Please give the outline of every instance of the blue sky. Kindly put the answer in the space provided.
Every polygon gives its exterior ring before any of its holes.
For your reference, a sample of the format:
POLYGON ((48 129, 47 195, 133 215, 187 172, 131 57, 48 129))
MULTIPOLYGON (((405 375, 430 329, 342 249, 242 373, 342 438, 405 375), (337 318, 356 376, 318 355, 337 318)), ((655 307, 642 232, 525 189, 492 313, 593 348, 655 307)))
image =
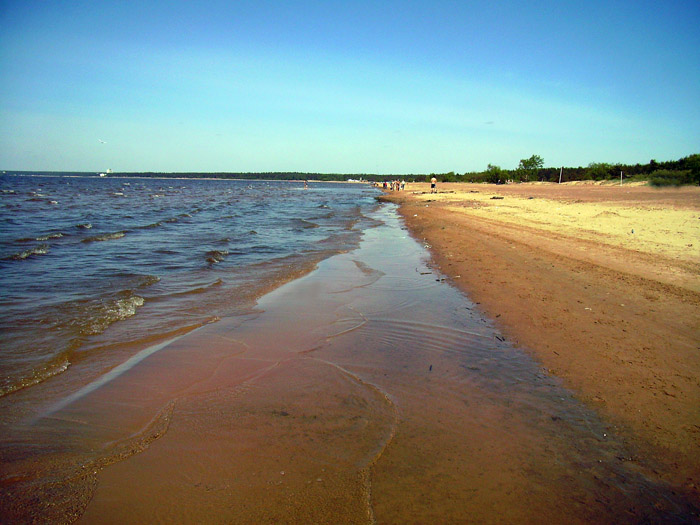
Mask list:
POLYGON ((0 169, 114 171, 291 171, 357 173, 413 173, 482 171, 489 162, 509 169, 534 153, 543 157, 546 166, 584 166, 591 162, 643 162, 676 159, 700 151, 700 2, 692 1, 428 1, 347 2, 265 1, 69 1, 0 0, 0 169))

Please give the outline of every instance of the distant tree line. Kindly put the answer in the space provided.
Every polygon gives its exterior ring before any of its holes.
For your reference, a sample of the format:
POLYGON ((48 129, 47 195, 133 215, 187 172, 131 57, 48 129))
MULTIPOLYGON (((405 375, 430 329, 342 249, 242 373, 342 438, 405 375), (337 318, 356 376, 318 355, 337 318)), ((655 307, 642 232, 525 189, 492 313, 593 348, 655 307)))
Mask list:
POLYGON ((512 170, 503 169, 496 165, 488 164, 486 170, 479 172, 468 172, 460 175, 454 172, 427 175, 424 180, 428 180, 433 176, 443 182, 499 183, 536 181, 559 182, 561 174, 561 182, 592 180, 597 181, 610 180, 637 181, 648 181, 655 186, 672 185, 700 185, 700 154, 694 154, 674 161, 658 162, 652 158, 648 164, 592 163, 585 167, 544 167, 544 160, 538 155, 533 155, 529 158, 520 160, 518 167, 512 170))

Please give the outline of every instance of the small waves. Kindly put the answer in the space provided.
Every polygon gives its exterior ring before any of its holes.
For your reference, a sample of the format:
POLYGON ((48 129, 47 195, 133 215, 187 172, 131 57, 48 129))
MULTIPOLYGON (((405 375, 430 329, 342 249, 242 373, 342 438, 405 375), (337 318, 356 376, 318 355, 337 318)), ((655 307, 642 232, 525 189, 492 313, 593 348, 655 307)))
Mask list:
POLYGON ((136 309, 144 304, 145 298, 135 295, 124 299, 119 299, 111 306, 106 309, 106 321, 110 324, 117 321, 123 320, 136 314, 136 309))
POLYGON ((160 296, 153 299, 154 302, 159 301, 165 301, 179 297, 185 297, 191 295, 198 295, 207 293, 222 286, 225 282, 220 278, 212 282, 201 286, 197 286, 183 291, 174 292, 167 295, 160 296))
POLYGON ((161 280, 157 275, 125 272, 110 272, 109 277, 109 281, 113 283, 119 283, 118 286, 123 286, 123 291, 117 293, 126 294, 130 293, 134 290, 147 288, 157 283, 161 280))
MULTIPOLYGON (((100 298, 82 299, 62 303, 49 312, 45 312, 42 319, 35 321, 44 326, 48 327, 54 332, 63 334, 72 341, 67 347, 75 349, 79 348, 84 337, 102 334, 112 324, 132 317, 137 314, 137 309, 145 304, 145 299, 130 289, 122 291, 104 296, 100 298)), ((135 288, 142 288, 155 282, 146 276, 142 281, 136 284, 135 288)))
POLYGON ((190 218, 193 216, 188 213, 183 213, 175 217, 172 217, 162 220, 143 226, 137 227, 137 229, 152 229, 164 226, 163 225, 176 223, 180 221, 180 219, 186 218, 190 218))
POLYGON ((164 224, 163 223, 162 221, 157 221, 159 222, 152 223, 145 226, 142 226, 141 229, 152 229, 160 227, 164 224))
POLYGON ((36 237, 30 237, 20 238, 14 241, 16 243, 26 243, 38 241, 47 241, 62 238, 64 237, 64 234, 60 232, 54 232, 56 233, 51 233, 43 235, 36 237))
POLYGON ((10 180, 17 188, 0 190, 4 215, 0 220, 0 264, 6 273, 3 292, 4 324, 0 325, 5 344, 0 349, 0 364, 12 377, 10 381, 0 376, 0 393, 30 385, 69 369, 58 382, 70 380, 77 363, 89 362, 96 348, 160 331, 159 326, 172 326, 248 308, 249 300, 349 244, 342 221, 346 207, 350 215, 356 213, 345 202, 348 190, 356 201, 363 198, 353 187, 337 193, 335 185, 325 193, 285 192, 286 183, 186 181, 177 191, 149 178, 129 184, 109 178, 45 178, 40 191, 35 177, 20 177, 10 180), (236 290, 237 300, 232 304, 230 290, 236 290), (339 230, 344 236, 328 237, 339 230), (61 204, 50 207, 50 199, 61 204))
POLYGON ((273 255, 285 253, 284 249, 269 245, 263 244, 258 245, 254 245, 248 249, 248 253, 259 255, 273 255))
POLYGON ((43 244, 42 245, 36 246, 7 257, 6 256, 6 260, 24 260, 34 256, 44 255, 48 253, 49 249, 49 245, 43 244))
POLYGON ((138 283, 136 284, 136 288, 145 288, 157 283, 161 281, 160 277, 153 275, 145 275, 140 278, 138 283))
MULTIPOLYGON (((153 285, 160 281, 159 276, 146 274, 116 273, 98 281, 104 290, 100 296, 69 300, 47 305, 36 305, 26 312, 14 308, 5 312, 6 317, 0 321, 0 330, 3 334, 3 346, 0 350, 0 397, 40 383, 67 370, 71 365, 89 355, 95 348, 94 337, 102 334, 112 325, 136 316, 140 309, 146 302, 140 291, 153 285), (109 291, 120 285, 121 291, 109 291)), ((88 291, 94 283, 84 280, 82 284, 88 291)))
POLYGON ((120 232, 107 233, 99 235, 88 237, 82 240, 83 243, 97 242, 101 242, 106 241, 119 239, 124 237, 126 233, 125 231, 118 231, 120 232))
POLYGON ((129 292, 122 292, 123 297, 115 299, 103 301, 95 305, 91 302, 83 305, 84 314, 73 321, 72 325, 77 325, 79 333, 84 336, 101 334, 112 324, 119 321, 124 320, 135 315, 137 308, 142 307, 145 301, 144 298, 129 292))
POLYGON ((31 372, 30 374, 15 381, 0 385, 0 398, 17 391, 37 384, 66 371, 71 364, 66 357, 59 357, 55 362, 47 363, 31 372))
POLYGON ((230 253, 226 250, 211 250, 206 253, 206 260, 211 264, 215 264, 220 262, 224 260, 230 253))
POLYGON ((310 221, 303 219, 297 218, 290 221, 292 225, 295 229, 311 229, 318 228, 319 225, 310 221))
POLYGON ((36 238, 37 241, 45 241, 53 239, 58 239, 64 237, 63 233, 58 232, 57 233, 53 233, 42 236, 36 238))

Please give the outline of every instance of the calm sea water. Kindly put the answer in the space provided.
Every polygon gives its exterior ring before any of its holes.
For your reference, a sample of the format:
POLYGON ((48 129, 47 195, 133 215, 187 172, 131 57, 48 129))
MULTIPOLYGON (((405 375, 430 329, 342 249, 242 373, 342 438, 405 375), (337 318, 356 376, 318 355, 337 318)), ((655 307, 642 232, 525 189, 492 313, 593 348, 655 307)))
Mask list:
POLYGON ((129 178, 0 176, 0 397, 67 371, 72 365, 129 346, 144 346, 226 316, 249 310, 258 296, 312 266, 316 261, 357 245, 367 212, 375 206, 375 190, 364 185, 312 183, 306 191, 300 182, 129 178))

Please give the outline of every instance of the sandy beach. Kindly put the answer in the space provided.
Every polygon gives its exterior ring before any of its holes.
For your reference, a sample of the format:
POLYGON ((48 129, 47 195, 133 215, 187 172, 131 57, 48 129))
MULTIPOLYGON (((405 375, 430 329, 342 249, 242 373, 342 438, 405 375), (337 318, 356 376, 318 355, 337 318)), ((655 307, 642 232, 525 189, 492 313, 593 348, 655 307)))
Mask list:
POLYGON ((387 194, 385 198, 400 204, 400 211, 414 236, 430 248, 435 264, 455 285, 467 293, 518 347, 524 348, 621 433, 635 448, 637 455, 660 462, 659 475, 674 486, 700 497, 700 233, 700 187, 658 189, 640 185, 562 184, 532 183, 513 185, 438 184, 438 194, 430 194, 428 184, 413 184, 404 192, 387 194))
MULTIPOLYGON (((359 247, 321 261, 315 270, 266 294, 248 314, 231 316, 145 350, 68 397, 54 399, 50 380, 36 387, 40 402, 5 427, 0 442, 0 507, 8 522, 105 523, 605 523, 686 522, 697 519, 697 392, 697 293, 692 286, 692 259, 670 259, 678 270, 672 282, 663 282, 627 273, 617 288, 604 283, 621 273, 570 256, 578 250, 590 255, 593 247, 572 242, 565 255, 550 254, 543 248, 562 240, 554 232, 463 214, 459 207, 484 210, 490 202, 516 201, 513 194, 492 201, 483 187, 431 196, 417 188, 388 198, 400 200, 405 224, 394 205, 386 204, 371 212, 359 247), (649 303, 659 317, 649 317, 649 303), (621 308, 627 317, 611 316, 621 308)), ((21 391, 4 406, 10 411, 29 393, 21 391)), ((568 204, 538 196, 545 209, 568 204)), ((610 244, 606 257, 623 256, 610 244)))

